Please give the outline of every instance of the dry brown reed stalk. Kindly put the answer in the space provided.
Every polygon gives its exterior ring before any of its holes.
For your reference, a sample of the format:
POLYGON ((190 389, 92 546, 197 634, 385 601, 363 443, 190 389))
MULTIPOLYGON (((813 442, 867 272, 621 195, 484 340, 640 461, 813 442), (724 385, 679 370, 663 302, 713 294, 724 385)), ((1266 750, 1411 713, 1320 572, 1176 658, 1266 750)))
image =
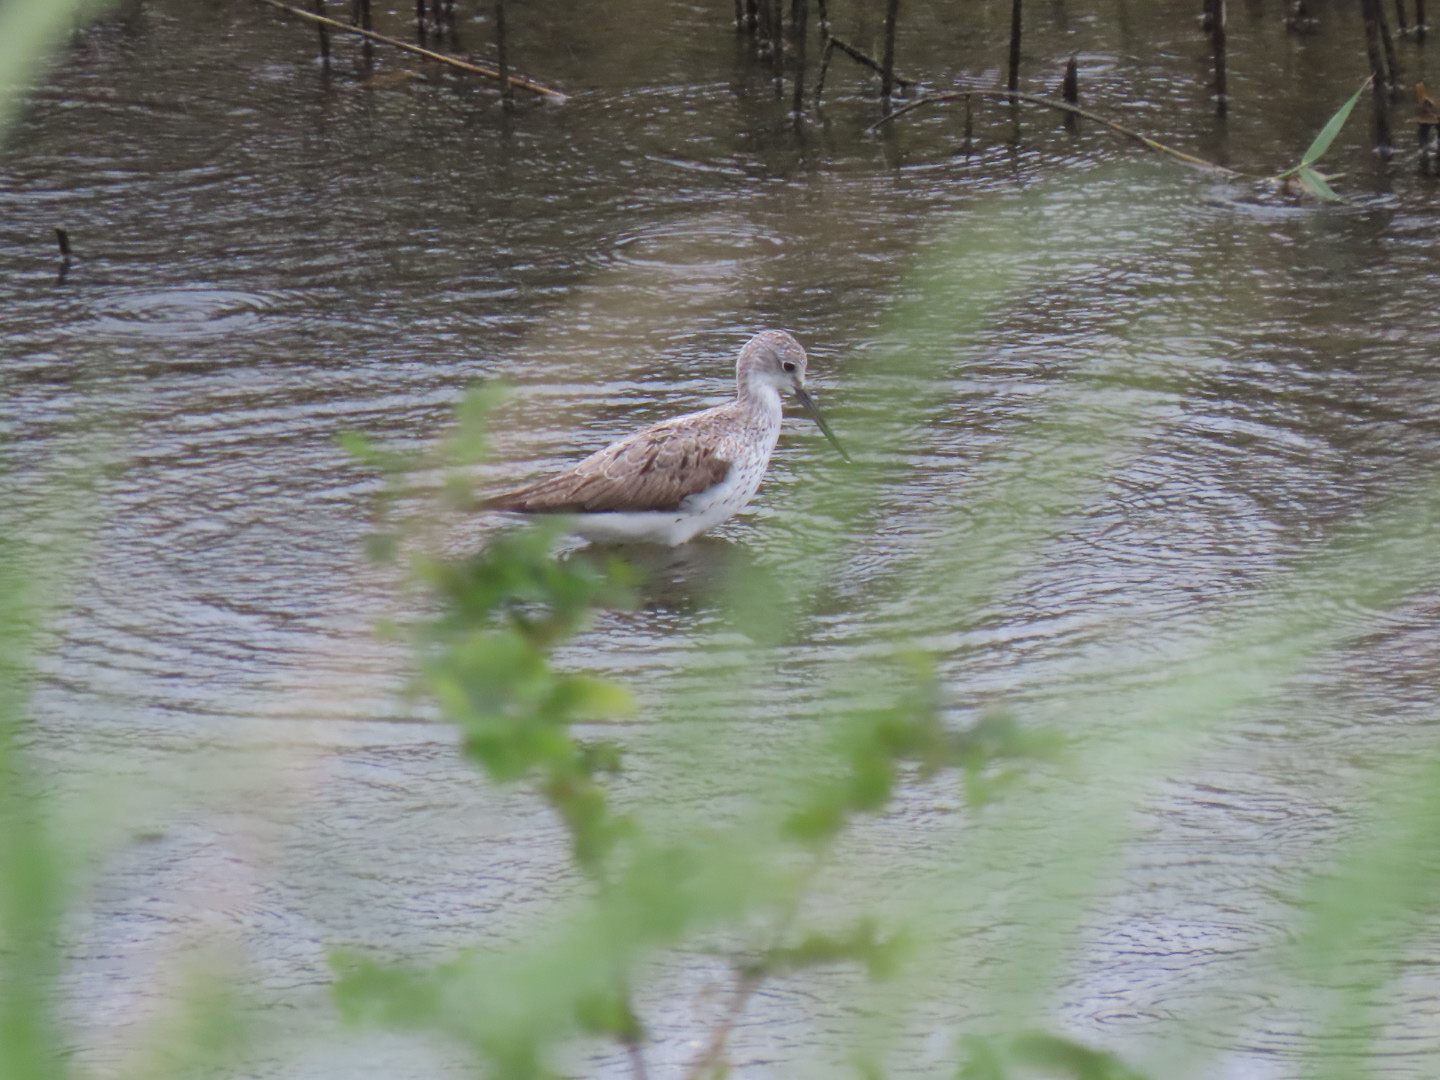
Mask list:
MULTIPOLYGON (((450 55, 441 53, 381 34, 309 12, 279 0, 257 0, 263 3, 303 19, 322 24, 332 30, 360 36, 368 41, 390 46, 451 67, 498 81, 502 79, 501 73, 495 69, 450 55)), ((507 76, 509 84, 559 102, 567 101, 567 97, 563 92, 525 77, 511 73, 507 76)))

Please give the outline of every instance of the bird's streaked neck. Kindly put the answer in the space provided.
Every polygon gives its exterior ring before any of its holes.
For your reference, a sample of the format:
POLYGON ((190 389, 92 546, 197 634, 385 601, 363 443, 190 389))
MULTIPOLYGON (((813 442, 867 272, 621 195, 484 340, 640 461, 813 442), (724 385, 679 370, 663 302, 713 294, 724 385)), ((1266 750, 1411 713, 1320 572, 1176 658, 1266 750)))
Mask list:
POLYGON ((759 375, 752 375, 747 378, 741 377, 738 388, 738 401, 750 408, 778 417, 783 413, 781 393, 773 384, 759 375))

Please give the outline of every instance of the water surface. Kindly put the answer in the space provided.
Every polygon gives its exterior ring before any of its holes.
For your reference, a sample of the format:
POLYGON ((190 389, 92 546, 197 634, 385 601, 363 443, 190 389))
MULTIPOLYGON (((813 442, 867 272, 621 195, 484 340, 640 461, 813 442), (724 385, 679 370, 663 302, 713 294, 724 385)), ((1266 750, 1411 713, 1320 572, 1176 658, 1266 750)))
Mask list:
MULTIPOLYGON (((526 101, 507 115, 489 90, 441 74, 367 83, 347 45, 328 78, 313 59, 311 34, 258 5, 155 1, 78 34, 33 98, 0 163, 0 394, 8 505, 21 522, 39 523, 48 476, 79 462, 98 470, 93 536, 38 697, 39 748, 65 777, 100 760, 131 777, 181 777, 175 792, 148 782, 147 829, 104 866, 70 950, 82 1057, 101 1069, 124 1060, 184 957, 215 939, 234 943, 261 984, 322 1016, 330 947, 355 945, 395 959, 441 959, 474 942, 503 942, 570 889, 562 829, 526 794, 492 789, 458 758, 452 734, 402 697, 407 658, 371 627, 412 603, 361 556, 380 482, 335 446, 346 429, 403 449, 433 444, 467 384, 504 378, 517 389, 498 421, 486 482, 519 482, 643 423, 724 399, 736 349, 756 329, 790 327, 811 350, 815 388, 840 430, 877 432, 855 455, 888 479, 795 638, 718 692, 704 672, 734 628, 710 589, 736 557, 783 576, 827 521, 806 493, 844 482, 813 426, 791 423, 754 508, 662 567, 636 611, 607 614, 560 658, 632 685, 645 708, 613 733, 631 753, 634 791, 657 778, 678 693, 705 688, 733 746, 757 762, 814 714, 828 681, 907 639, 937 653, 957 725, 996 705, 1052 716, 1079 679, 1126 661, 1138 686, 1219 616, 1264 611, 1274 580, 1432 475, 1440 426, 1435 185, 1404 153, 1387 164, 1370 153, 1360 113, 1333 152, 1350 207, 1285 204, 1257 187, 1146 158, 1132 145, 1042 114, 984 107, 968 147, 956 108, 917 111, 876 137, 873 84, 837 60, 821 112, 796 125, 768 73, 715 9, 634 2, 586 12, 545 3, 515 14, 515 62, 572 93, 563 107, 526 101), (946 242, 995 254, 1011 283, 978 328, 935 308, 922 404, 895 417, 896 346, 946 242), (966 566, 967 508, 994 515, 1019 478, 1047 516, 1016 513, 1010 570, 987 594, 957 603, 939 583, 896 580, 914 552, 939 549, 957 574, 966 566), (1055 420, 1084 415, 1112 437, 1088 487, 1046 492, 1044 477, 1081 454, 1055 420), (50 230, 68 228, 79 260, 59 282, 50 230)), ((1296 1076, 1304 1022, 1248 965, 1286 933, 1295 887, 1345 834, 1352 788, 1365 768, 1418 746, 1434 713, 1437 593, 1384 613, 1341 608, 1313 602, 1356 639, 1282 700, 1249 711, 1158 792, 1054 1008, 1059 1029, 1139 1056, 1167 1018, 1200 1014, 1197 1037, 1226 1048, 1227 1076, 1296 1076)), ((1077 54, 1086 106, 1255 175, 1289 165, 1364 75, 1357 27, 1329 8, 1316 34, 1286 35, 1275 4, 1234 5, 1229 122, 1211 116, 1203 41, 1186 4, 1037 5, 1025 47, 1027 87, 1045 91, 1077 54)), ((848 1016, 835 997, 783 980, 760 997, 734 1040, 741 1076, 782 1076, 832 1059, 848 1016)), ((996 84, 1009 5, 979 4, 907 12, 898 55, 934 86, 996 84)), ((417 1038, 327 1032, 274 1041, 257 1076, 459 1076, 461 1058, 417 1038)), ((854 841, 878 865, 942 866, 961 805, 952 786, 916 786, 854 841)), ((687 1062, 724 969, 701 956, 680 956, 654 995, 655 1064, 687 1062)), ((1406 1001, 1383 1075, 1434 1073, 1433 970, 1419 965, 1386 992, 1406 1001)), ((947 1033, 974 1019, 937 1000, 923 1060, 944 1061, 947 1033)), ((722 805, 748 767, 744 757, 709 789, 671 792, 678 804, 722 805)), ((1002 898, 968 959, 999 963, 1009 916, 1002 898)), ((837 26, 864 42, 875 16, 836 8, 837 26)), ((625 1073, 618 1055, 577 1063, 579 1072, 625 1073)), ((1401 62, 1423 75, 1425 49, 1403 41, 1401 62)), ((484 19, 464 18, 462 36, 485 42, 484 19)), ((482 525, 449 542, 481 543, 482 525)))

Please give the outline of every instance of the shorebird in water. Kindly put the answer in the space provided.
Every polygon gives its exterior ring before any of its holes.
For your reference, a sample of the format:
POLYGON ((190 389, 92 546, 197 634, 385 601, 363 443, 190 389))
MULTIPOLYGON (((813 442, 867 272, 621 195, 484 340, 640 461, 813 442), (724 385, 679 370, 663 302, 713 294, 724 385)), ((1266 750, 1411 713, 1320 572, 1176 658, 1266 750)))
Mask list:
POLYGON ((599 542, 638 542, 680 545, 729 518, 751 501, 763 480, 782 425, 781 391, 792 391, 845 461, 850 460, 805 388, 807 356, 799 342, 788 332, 768 329, 752 338, 741 350, 736 365, 737 396, 733 402, 651 425, 597 452, 564 471, 529 486, 483 500, 482 508, 525 514, 565 515, 572 533, 599 542))

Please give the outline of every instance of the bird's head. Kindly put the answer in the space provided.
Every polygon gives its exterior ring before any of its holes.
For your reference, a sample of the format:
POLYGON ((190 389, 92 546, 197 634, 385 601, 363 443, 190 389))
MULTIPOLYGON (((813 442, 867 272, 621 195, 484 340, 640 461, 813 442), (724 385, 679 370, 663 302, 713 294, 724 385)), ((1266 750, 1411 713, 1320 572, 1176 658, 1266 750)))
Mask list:
POLYGON ((815 421, 831 444, 847 462, 851 460, 828 425, 806 387, 807 356, 805 350, 791 334, 782 330, 768 330, 754 336, 743 348, 737 362, 737 372, 742 389, 772 388, 779 393, 791 392, 815 421))

